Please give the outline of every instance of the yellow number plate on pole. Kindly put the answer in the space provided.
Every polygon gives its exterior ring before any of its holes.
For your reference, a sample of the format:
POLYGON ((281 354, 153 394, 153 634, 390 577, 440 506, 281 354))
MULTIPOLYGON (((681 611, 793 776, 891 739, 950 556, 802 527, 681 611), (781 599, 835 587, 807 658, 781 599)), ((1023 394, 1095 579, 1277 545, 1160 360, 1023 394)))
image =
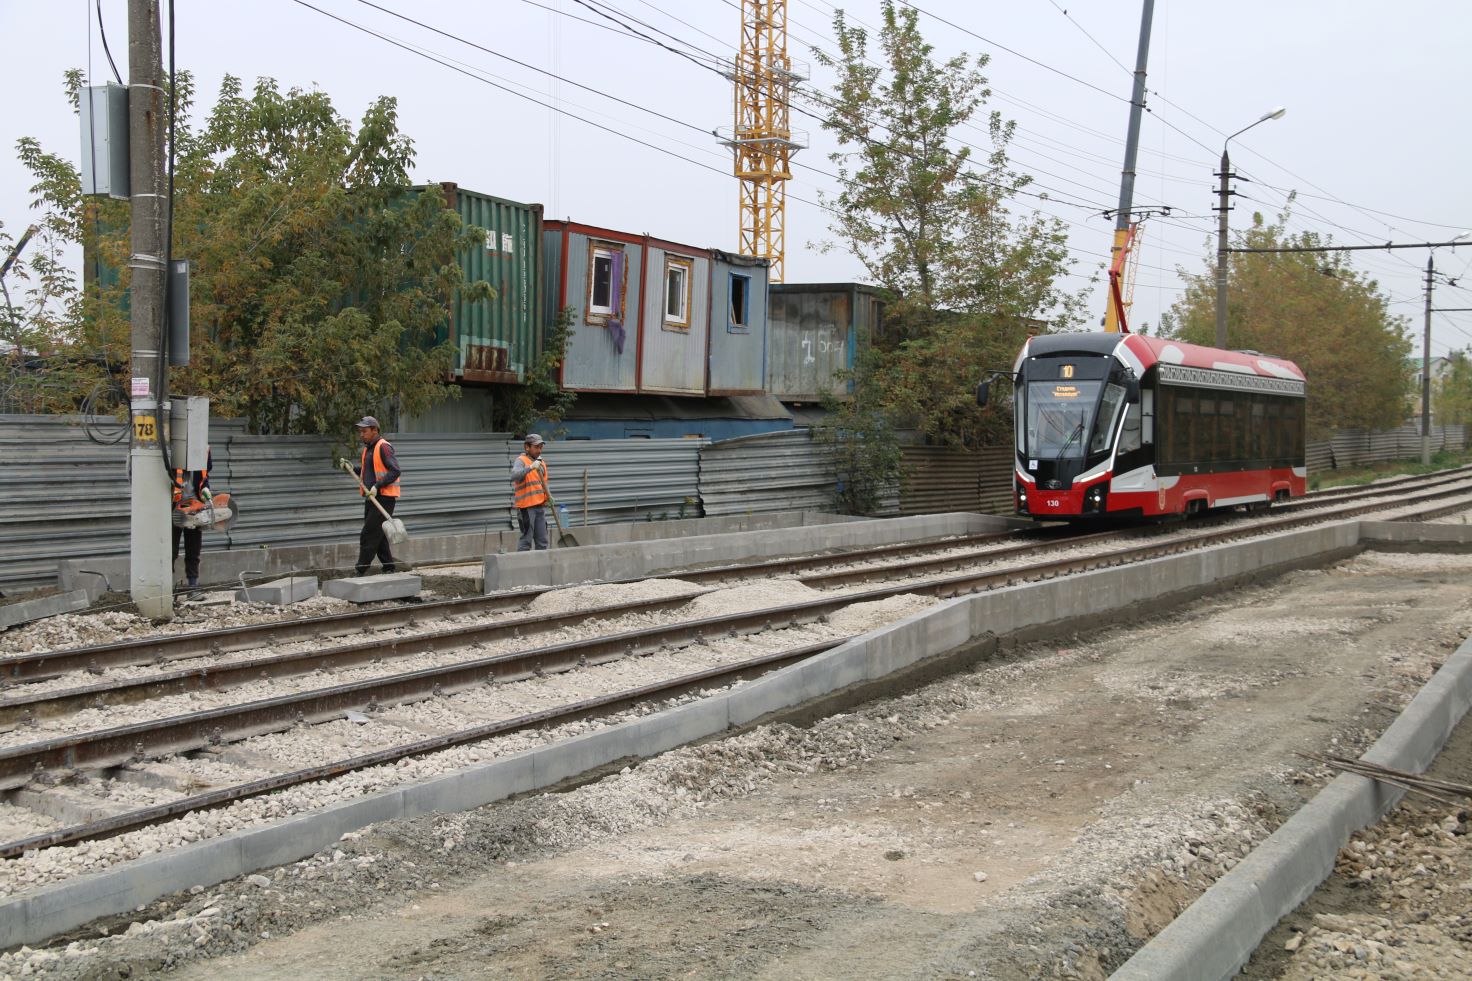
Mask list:
POLYGON ((133 420, 135 445, 157 445, 159 438, 156 417, 152 415, 136 415, 133 420))

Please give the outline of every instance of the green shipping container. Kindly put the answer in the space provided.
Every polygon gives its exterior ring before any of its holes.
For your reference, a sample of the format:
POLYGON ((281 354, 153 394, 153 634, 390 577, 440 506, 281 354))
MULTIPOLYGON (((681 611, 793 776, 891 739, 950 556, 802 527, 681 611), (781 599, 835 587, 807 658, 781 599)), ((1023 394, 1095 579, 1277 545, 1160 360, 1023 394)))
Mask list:
POLYGON ((466 223, 486 230, 485 246, 462 254, 460 262, 466 281, 486 280, 497 293, 495 300, 470 302, 457 294, 446 336, 456 348, 455 381, 468 384, 524 383, 527 371, 541 348, 544 317, 541 282, 543 265, 542 205, 519 203, 466 190, 453 183, 442 183, 446 201, 466 223))

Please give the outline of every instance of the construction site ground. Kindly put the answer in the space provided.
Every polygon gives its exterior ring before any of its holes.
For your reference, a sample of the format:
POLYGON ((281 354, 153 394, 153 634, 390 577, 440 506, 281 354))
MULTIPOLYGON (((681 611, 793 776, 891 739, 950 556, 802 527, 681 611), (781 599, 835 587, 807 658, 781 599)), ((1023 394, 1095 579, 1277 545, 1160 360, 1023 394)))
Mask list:
MULTIPOLYGON (((561 793, 538 794, 472 812, 373 826, 306 861, 171 897, 43 950, 0 955, 0 974, 77 978, 212 978, 753 977, 1103 977, 1331 778, 1299 752, 1359 753, 1472 629, 1472 555, 1367 553, 1327 569, 1302 571, 1130 625, 1012 651, 924 687, 801 727, 778 723, 675 751, 561 793)), ((1437 844, 1460 862, 1417 859, 1466 905, 1465 839, 1449 828, 1437 844)), ((1437 970, 1435 945, 1405 949, 1406 977, 1437 970)), ((1259 969, 1304 978, 1287 949, 1259 969)), ((1393 891, 1375 896, 1375 915, 1390 918, 1403 903, 1393 891)), ((1465 763, 1472 741, 1461 731, 1449 751, 1465 763)), ((1438 826, 1456 810, 1415 819, 1438 826)))

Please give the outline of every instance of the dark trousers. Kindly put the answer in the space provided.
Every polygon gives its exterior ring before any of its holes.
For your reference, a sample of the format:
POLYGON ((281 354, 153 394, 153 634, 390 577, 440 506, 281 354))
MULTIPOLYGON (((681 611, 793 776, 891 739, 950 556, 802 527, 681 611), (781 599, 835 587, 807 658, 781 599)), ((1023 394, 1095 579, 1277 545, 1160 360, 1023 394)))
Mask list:
POLYGON ((517 551, 537 550, 548 550, 548 534, 547 521, 544 506, 539 504, 517 510, 520 534, 517 551))
POLYGON ((202 546, 202 528, 187 529, 177 525, 172 528, 172 561, 177 562, 182 537, 185 548, 185 571, 188 582, 192 584, 197 582, 199 575, 202 546))
MULTIPOLYGON (((384 518, 372 500, 365 499, 364 523, 360 536, 360 549, 355 571, 362 576, 367 570, 376 555, 386 573, 395 571, 395 560, 391 552, 389 543, 383 529, 384 518)), ((380 496, 377 500, 388 514, 392 516, 398 498, 389 496, 380 496)))

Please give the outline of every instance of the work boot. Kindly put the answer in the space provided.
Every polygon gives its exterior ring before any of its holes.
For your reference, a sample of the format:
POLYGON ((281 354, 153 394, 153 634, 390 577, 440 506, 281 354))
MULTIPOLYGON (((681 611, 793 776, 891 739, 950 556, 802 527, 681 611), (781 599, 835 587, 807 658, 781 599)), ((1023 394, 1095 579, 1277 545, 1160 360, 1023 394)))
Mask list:
POLYGON ((384 574, 392 574, 396 572, 396 568, 393 564, 383 566, 383 570, 382 570, 384 574))
POLYGON ((365 575, 367 571, 366 567, 355 567, 355 576, 360 577, 365 575))

